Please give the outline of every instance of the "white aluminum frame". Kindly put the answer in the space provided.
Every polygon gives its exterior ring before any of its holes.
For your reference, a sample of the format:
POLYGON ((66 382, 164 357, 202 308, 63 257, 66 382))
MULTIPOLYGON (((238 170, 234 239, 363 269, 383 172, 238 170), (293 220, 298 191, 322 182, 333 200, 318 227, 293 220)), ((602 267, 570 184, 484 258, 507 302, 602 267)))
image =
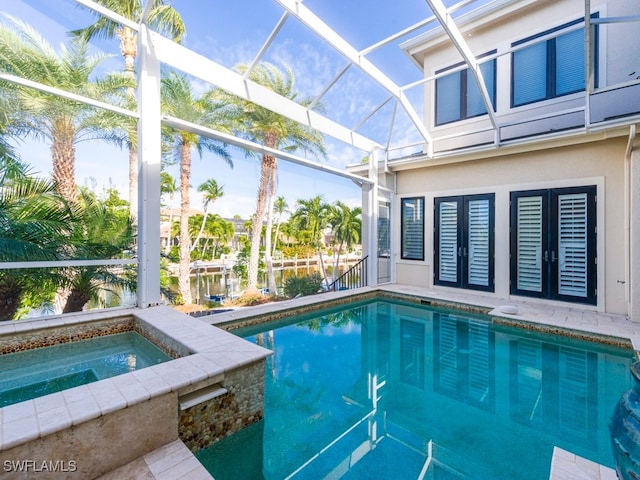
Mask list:
MULTIPOLYGON (((449 39, 460 53, 477 82, 496 136, 495 147, 500 145, 499 131, 502 125, 498 122, 479 68, 478 60, 471 51, 451 14, 477 0, 463 0, 447 9, 441 0, 424 0, 435 14, 360 51, 349 44, 299 0, 274 0, 283 8, 283 14, 251 64, 248 72, 243 76, 148 29, 146 24, 153 0, 146 1, 140 23, 133 22, 91 0, 73 1, 130 28, 138 33, 138 112, 134 112, 65 91, 9 75, 0 74, 1 79, 138 119, 139 137, 139 183, 138 304, 142 308, 160 303, 159 278, 160 237, 160 122, 261 153, 268 153, 281 159, 351 179, 363 187, 370 216, 364 221, 368 237, 369 253, 376 252, 377 192, 384 188, 378 185, 378 167, 382 154, 386 160, 389 151, 426 144, 426 152, 422 159, 433 157, 433 140, 423 121, 409 102, 405 90, 436 78, 432 77, 402 87, 395 84, 389 77, 366 58, 367 54, 437 20, 449 39), (368 179, 363 177, 237 138, 174 118, 160 116, 160 64, 168 65, 319 131, 369 153, 368 179), (264 55, 289 17, 294 17, 347 59, 347 64, 315 100, 310 108, 303 107, 249 80, 247 76, 264 55), (355 66, 389 93, 389 97, 354 128, 348 128, 312 110, 313 106, 330 90, 351 66, 355 66), (392 98, 395 102, 386 148, 355 131, 392 98), (398 106, 404 110, 424 141, 410 145, 389 147, 398 106)), ((118 265, 135 264, 136 260, 109 259, 56 262, 0 262, 0 269, 48 266, 98 265, 118 265)), ((585 0, 585 24, 640 21, 640 17, 590 19, 590 2, 585 0)), ((587 54, 585 67, 589 72, 591 60, 587 54)), ((376 268, 370 268, 371 279, 376 268)))

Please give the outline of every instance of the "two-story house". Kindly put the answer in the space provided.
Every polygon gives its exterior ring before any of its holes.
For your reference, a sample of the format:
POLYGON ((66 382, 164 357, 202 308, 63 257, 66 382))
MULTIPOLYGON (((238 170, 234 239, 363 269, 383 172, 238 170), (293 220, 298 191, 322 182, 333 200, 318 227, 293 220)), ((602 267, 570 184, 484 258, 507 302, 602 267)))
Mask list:
POLYGON ((424 121, 432 138, 422 154, 380 161, 376 167, 380 185, 394 191, 393 201, 379 203, 379 224, 389 217, 394 234, 379 247, 378 280, 385 275, 389 281, 438 289, 467 289, 501 297, 576 304, 594 310, 628 315, 640 322, 640 155, 635 125, 640 122, 640 3, 636 0, 507 0, 492 2, 455 20, 463 41, 441 26, 403 43, 402 48, 424 73, 424 121), (473 56, 470 63, 462 55, 470 50, 473 56))

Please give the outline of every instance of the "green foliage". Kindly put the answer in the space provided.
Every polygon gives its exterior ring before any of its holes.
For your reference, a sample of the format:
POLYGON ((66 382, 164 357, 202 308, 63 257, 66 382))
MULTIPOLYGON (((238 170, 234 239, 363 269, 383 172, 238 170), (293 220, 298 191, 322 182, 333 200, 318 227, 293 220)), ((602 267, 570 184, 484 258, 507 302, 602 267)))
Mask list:
POLYGON ((314 272, 313 274, 305 276, 293 276, 286 279, 284 285, 284 294, 288 297, 304 296, 319 293, 323 282, 323 277, 318 272, 314 272))
POLYGON ((315 248, 307 244, 295 244, 289 245, 281 246, 280 250, 282 251, 284 258, 288 258, 288 259, 297 257, 299 259, 304 259, 308 257, 313 257, 315 254, 315 248))
MULTIPOLYGON (((247 241, 245 241, 244 245, 237 255, 236 259, 236 263, 233 267, 233 272, 241 279, 246 282, 248 275, 248 265, 250 254, 250 243, 247 241)), ((261 247, 260 252, 258 270, 259 268, 259 274, 264 274, 266 266, 264 260, 264 249, 261 247)))

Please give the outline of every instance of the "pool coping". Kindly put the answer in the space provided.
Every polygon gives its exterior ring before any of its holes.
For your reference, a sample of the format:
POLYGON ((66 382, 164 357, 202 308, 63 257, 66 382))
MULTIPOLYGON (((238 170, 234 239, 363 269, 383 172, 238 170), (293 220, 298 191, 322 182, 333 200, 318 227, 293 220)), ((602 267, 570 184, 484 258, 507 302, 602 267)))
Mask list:
POLYGON ((207 379, 223 378, 225 373, 261 360, 272 354, 269 350, 250 343, 232 334, 184 314, 168 306, 158 306, 145 309, 122 309, 115 312, 111 311, 89 312, 82 314, 52 317, 44 319, 0 322, 0 336, 15 335, 20 332, 130 317, 151 327, 184 346, 190 354, 179 358, 138 370, 0 408, 0 451, 4 451, 127 407, 139 404, 153 397, 180 390, 207 379))
MULTIPOLYGON (((487 315, 494 323, 547 333, 556 334, 633 349, 640 360, 640 324, 634 324, 624 315, 610 314, 563 304, 536 302, 517 299, 506 299, 495 296, 445 290, 436 290, 406 285, 391 284, 374 287, 366 287, 334 293, 321 294, 219 313, 199 318, 221 328, 232 330, 236 328, 257 324, 339 305, 354 300, 358 301, 373 298, 389 298, 421 304, 427 302, 430 306, 460 309, 467 311, 487 315)), ((555 446, 550 467, 550 480, 574 480, 580 478, 617 480, 615 470, 586 459, 555 446)))
POLYGON ((378 298, 388 298, 422 304, 438 307, 453 308, 465 311, 487 315, 494 323, 599 342, 634 349, 640 356, 640 324, 631 323, 624 315, 609 314, 563 305, 545 304, 523 300, 505 299, 487 295, 443 291, 405 285, 391 284, 307 296, 294 299, 199 316, 200 320, 228 331, 277 319, 283 320, 290 316, 336 306, 350 302, 378 298), (506 306, 515 307, 517 313, 508 313, 504 312, 506 306))

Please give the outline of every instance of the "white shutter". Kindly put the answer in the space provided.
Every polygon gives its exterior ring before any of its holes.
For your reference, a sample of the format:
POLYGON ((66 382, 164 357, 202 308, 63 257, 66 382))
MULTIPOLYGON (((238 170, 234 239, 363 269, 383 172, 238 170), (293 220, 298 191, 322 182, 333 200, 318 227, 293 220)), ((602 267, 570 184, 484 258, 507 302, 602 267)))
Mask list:
POLYGON ((423 260, 424 252, 424 198, 406 198, 402 200, 402 246, 401 257, 404 259, 410 259, 423 260))
POLYGON ((588 391, 590 386, 589 378, 589 364, 587 352, 583 350, 566 347, 562 347, 559 356, 559 418, 560 424, 564 431, 568 431, 582 438, 589 434, 590 397, 593 392, 588 391))
POLYGON ((489 227, 489 199, 483 199, 468 201, 468 284, 485 286, 489 286, 489 240, 490 236, 489 227))
POLYGON ((439 374, 439 387, 449 392, 457 392, 458 388, 458 349, 457 326, 457 321, 454 317, 444 314, 440 316, 438 343, 440 348, 440 357, 438 358, 439 374))
POLYGON ((558 293, 564 295, 587 297, 587 193, 559 195, 558 197, 558 293))
POLYGON ((484 321, 468 320, 469 331, 468 329, 469 348, 469 374, 468 378, 469 394, 470 398, 481 403, 487 403, 491 387, 491 376, 492 372, 490 359, 491 355, 490 332, 489 323, 484 321))
POLYGON ((440 281, 457 282, 457 266, 458 258, 457 254, 458 246, 458 203, 454 201, 450 202, 441 202, 439 208, 439 252, 438 250, 439 264, 438 278, 440 281))
POLYGON ((517 202, 517 289, 536 292, 542 292, 542 246, 543 196, 531 196, 529 197, 518 197, 517 202))

